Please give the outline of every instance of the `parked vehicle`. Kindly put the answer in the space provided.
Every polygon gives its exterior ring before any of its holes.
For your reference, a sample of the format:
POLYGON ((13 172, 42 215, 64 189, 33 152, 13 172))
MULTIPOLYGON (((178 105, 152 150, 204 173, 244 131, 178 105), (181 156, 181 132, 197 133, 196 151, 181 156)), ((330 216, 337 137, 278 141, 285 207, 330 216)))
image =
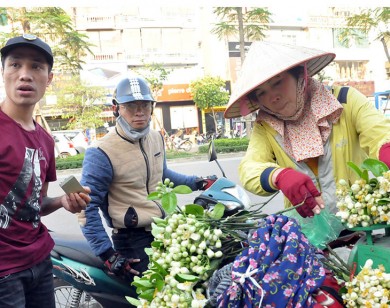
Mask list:
MULTIPOLYGON (((125 307, 129 305, 124 296, 134 297, 135 295, 130 291, 129 284, 112 275, 108 274, 102 260, 94 255, 85 238, 81 235, 63 235, 51 232, 52 237, 55 241, 55 245, 51 253, 51 258, 53 265, 53 271, 55 278, 55 289, 56 307, 72 307, 76 308, 87 307, 125 307)), ((248 208, 250 204, 250 199, 245 190, 238 185, 226 178, 222 169, 216 159, 216 153, 213 145, 209 152, 209 161, 215 160, 222 172, 223 176, 215 181, 208 189, 204 191, 193 201, 206 209, 211 210, 218 203, 226 204, 226 214, 231 215, 242 209, 248 208)))
POLYGON ((165 139, 167 149, 172 150, 177 150, 175 151, 183 150, 187 152, 189 152, 192 148, 192 142, 191 142, 189 137, 184 138, 184 139, 175 135, 173 135, 165 139))
POLYGON ((65 158, 71 156, 77 155, 78 153, 75 147, 74 143, 65 136, 60 134, 56 135, 52 134, 53 138, 55 142, 55 157, 65 158))
POLYGON ((84 153, 88 146, 88 139, 85 135, 82 130, 63 130, 59 131, 52 131, 52 135, 56 136, 61 135, 65 136, 74 143, 75 148, 78 153, 84 153))

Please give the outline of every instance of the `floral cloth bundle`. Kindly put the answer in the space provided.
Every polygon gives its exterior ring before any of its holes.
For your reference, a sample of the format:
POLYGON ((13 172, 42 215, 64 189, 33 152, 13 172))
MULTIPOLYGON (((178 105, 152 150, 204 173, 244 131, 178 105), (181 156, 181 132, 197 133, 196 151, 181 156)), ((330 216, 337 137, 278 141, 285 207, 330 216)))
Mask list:
POLYGON ((239 307, 243 308, 260 307, 292 307, 296 308, 303 307, 313 307, 315 303, 312 294, 322 285, 325 278, 325 271, 316 255, 318 250, 309 243, 295 220, 283 215, 269 215, 251 235, 249 242, 249 247, 236 257, 232 267, 232 284, 223 291, 218 297, 218 307, 239 307))

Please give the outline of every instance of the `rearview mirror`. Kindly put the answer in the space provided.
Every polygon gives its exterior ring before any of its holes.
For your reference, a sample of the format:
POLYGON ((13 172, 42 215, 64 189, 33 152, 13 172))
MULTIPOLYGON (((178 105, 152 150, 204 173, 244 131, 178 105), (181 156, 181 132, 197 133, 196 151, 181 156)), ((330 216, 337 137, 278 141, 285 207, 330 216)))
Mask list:
POLYGON ((212 139, 209 144, 208 154, 208 158, 209 162, 214 161, 217 159, 217 156, 214 143, 212 139))

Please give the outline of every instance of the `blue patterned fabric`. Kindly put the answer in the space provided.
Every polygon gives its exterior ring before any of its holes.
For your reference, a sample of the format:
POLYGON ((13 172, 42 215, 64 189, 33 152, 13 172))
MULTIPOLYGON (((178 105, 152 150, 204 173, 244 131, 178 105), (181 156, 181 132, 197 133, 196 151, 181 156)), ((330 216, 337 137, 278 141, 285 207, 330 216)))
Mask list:
POLYGON ((301 231, 297 222, 293 219, 283 215, 270 215, 259 223, 259 228, 254 231, 249 240, 249 247, 236 257, 232 269, 232 284, 218 298, 218 307, 230 308, 234 307, 245 308, 264 307, 287 308, 313 307, 315 303, 311 295, 321 286, 325 278, 325 271, 321 264, 316 256, 317 248, 311 245, 301 231))

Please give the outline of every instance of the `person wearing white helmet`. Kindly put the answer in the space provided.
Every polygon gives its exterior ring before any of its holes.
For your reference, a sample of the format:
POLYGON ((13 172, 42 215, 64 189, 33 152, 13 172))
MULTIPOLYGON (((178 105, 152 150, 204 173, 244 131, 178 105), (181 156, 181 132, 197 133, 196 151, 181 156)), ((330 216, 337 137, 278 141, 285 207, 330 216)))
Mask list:
POLYGON ((332 213, 336 213, 336 184, 341 178, 355 181, 356 177, 346 162, 351 161, 359 165, 367 157, 380 159, 390 167, 390 121, 374 107, 362 93, 351 87, 334 87, 330 90, 313 77, 336 58, 333 53, 305 47, 265 41, 253 43, 243 64, 240 76, 234 88, 224 116, 230 118, 244 116, 257 111, 257 116, 246 154, 239 166, 240 179, 246 189, 255 194, 265 196, 273 194, 279 190, 284 194, 287 207, 304 204, 296 209, 302 217, 311 217, 326 208, 332 213))
POLYGON ((154 240, 151 231, 152 217, 165 217, 164 211, 158 202, 147 199, 148 194, 155 191, 159 181, 169 178, 175 185, 188 185, 192 190, 207 189, 214 180, 180 174, 168 168, 166 163, 163 136, 158 132, 150 129, 150 123, 155 101, 152 96, 148 83, 144 78, 138 76, 124 79, 118 83, 113 96, 113 106, 116 123, 115 129, 96 142, 86 151, 83 165, 81 183, 90 187, 92 200, 86 210, 86 223, 81 229, 95 254, 100 257, 111 272, 129 282, 137 275, 146 270, 149 260, 144 250, 154 240), (109 227, 113 229, 111 241, 103 226, 99 211, 100 209, 109 227))

